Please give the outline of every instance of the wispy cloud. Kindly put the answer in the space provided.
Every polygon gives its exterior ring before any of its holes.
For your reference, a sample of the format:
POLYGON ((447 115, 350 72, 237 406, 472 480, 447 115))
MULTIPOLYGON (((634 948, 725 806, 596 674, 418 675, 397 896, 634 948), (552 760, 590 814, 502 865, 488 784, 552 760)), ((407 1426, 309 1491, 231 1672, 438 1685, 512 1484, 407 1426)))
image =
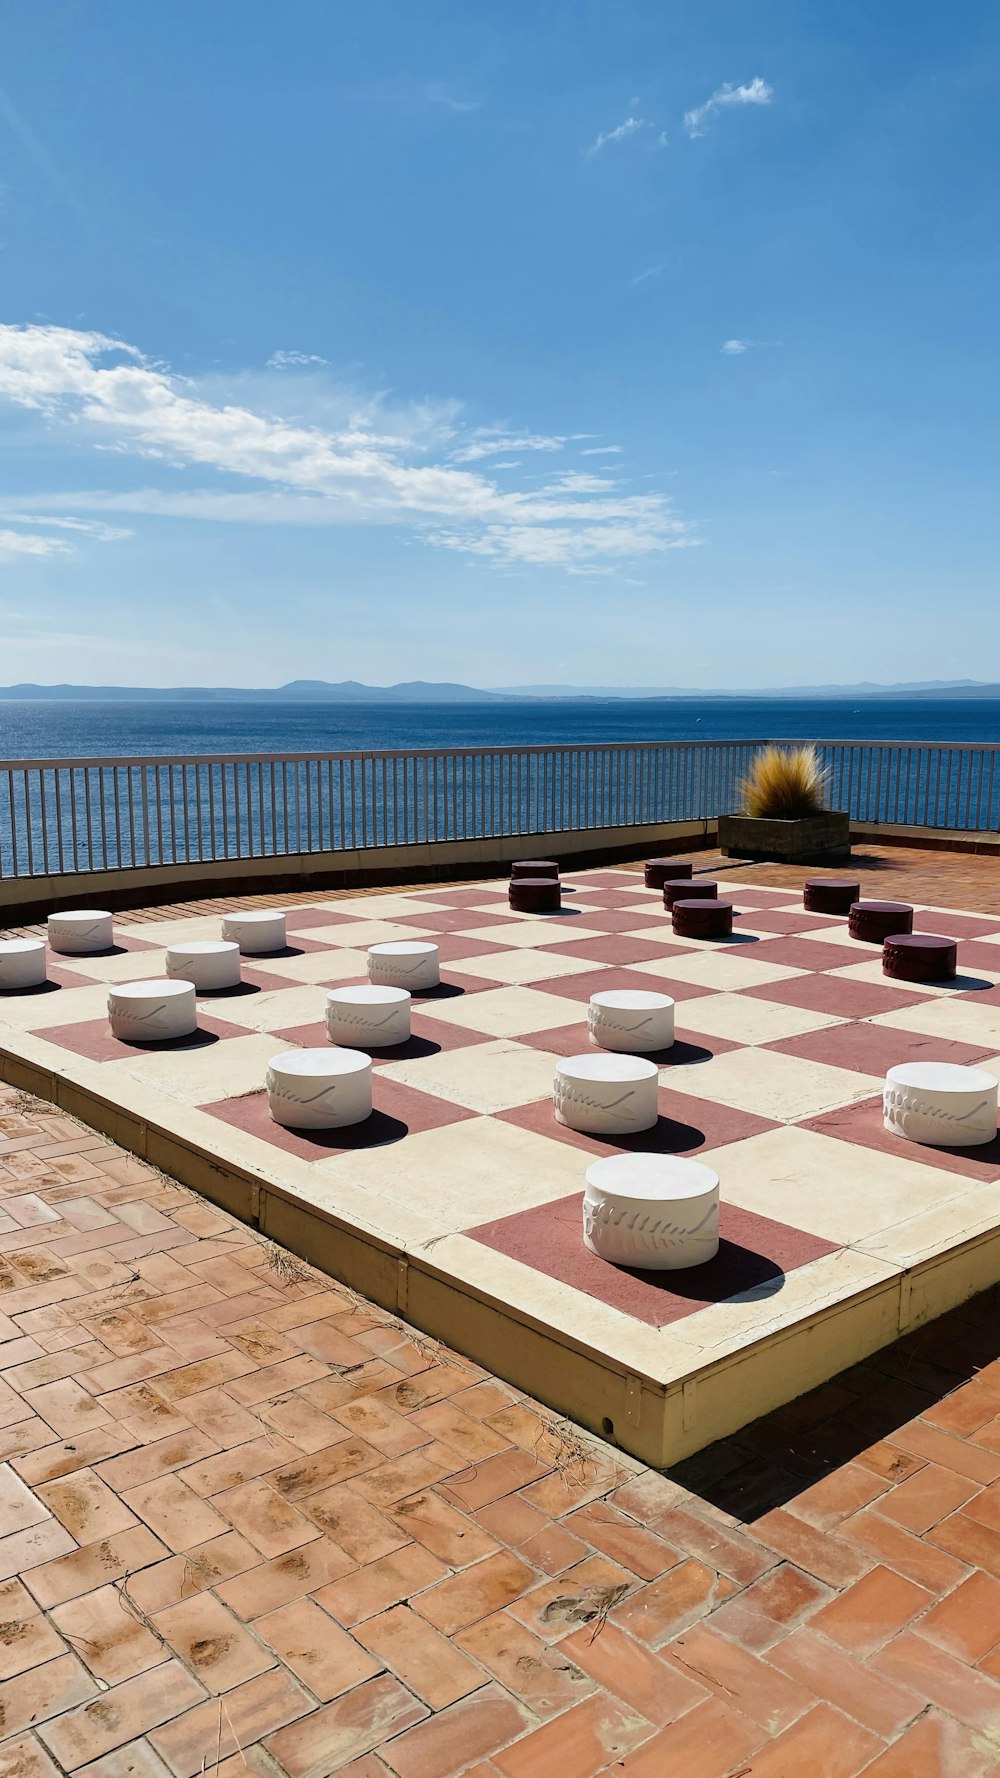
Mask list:
POLYGON ((738 338, 731 338, 724 341, 720 347, 720 352, 725 355, 732 356, 738 356, 746 353, 751 343, 749 340, 738 338))
POLYGON ((34 533, 14 531, 6 528, 0 528, 0 560, 12 560, 24 558, 39 559, 73 554, 72 546, 60 539, 34 533))
MULTIPOLYGON (((133 490, 100 489, 71 495, 19 498, 18 511, 69 514, 88 513, 145 513, 243 523, 376 524, 406 528, 433 544, 498 561, 560 566, 570 572, 602 572, 615 562, 694 543, 690 525, 675 514, 664 495, 625 493, 593 476, 529 491, 502 487, 488 474, 465 465, 517 451, 558 452, 572 435, 521 434, 497 427, 463 431, 456 420, 417 432, 398 427, 375 397, 337 426, 280 416, 270 399, 265 407, 214 397, 194 379, 178 377, 131 345, 97 333, 50 326, 0 327, 0 401, 30 411, 71 436, 76 449, 89 447, 160 464, 167 485, 133 490), (197 489, 177 484, 182 470, 221 478, 197 489)), ((63 538, 46 537, 14 531, 11 552, 50 555, 69 547, 63 538)))
POLYGON ((687 112, 684 117, 684 126, 691 138, 706 135, 708 126, 714 117, 721 111, 732 107, 769 105, 773 97, 773 88, 759 76, 739 87, 727 82, 716 89, 707 101, 687 112))
POLYGON ((579 454, 585 457, 594 456, 615 455, 623 453, 623 447, 618 444, 612 444, 614 445, 590 447, 581 450, 579 454))
POLYGON ((666 262, 661 262, 644 269, 630 279, 631 285, 639 285, 660 275, 666 268, 666 262))
POLYGON ((326 366, 330 363, 326 358, 316 354, 306 353, 294 349, 290 350, 277 350, 267 361, 267 367, 273 369, 284 369, 311 365, 326 366))
POLYGON ((479 109, 479 102, 457 93, 446 82, 428 82, 421 91, 426 102, 457 113, 470 113, 479 109))
POLYGON ((647 120, 630 114, 623 122, 611 130, 599 133, 595 139, 583 152, 592 157, 608 146, 622 142, 642 131, 653 127, 647 120))
POLYGON ((477 429, 469 441, 449 453, 452 462, 467 463, 505 454, 514 451, 551 452, 561 450, 567 441, 565 436, 553 436, 525 434, 499 433, 491 429, 477 429))

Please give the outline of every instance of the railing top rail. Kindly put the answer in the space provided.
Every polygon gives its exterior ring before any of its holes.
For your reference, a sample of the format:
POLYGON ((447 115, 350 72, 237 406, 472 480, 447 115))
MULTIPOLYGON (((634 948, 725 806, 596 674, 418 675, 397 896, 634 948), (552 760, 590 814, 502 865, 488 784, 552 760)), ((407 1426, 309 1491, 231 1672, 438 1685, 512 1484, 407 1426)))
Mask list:
POLYGON ((573 741, 515 746, 480 744, 390 749, 307 750, 303 751, 152 754, 123 757, 95 756, 70 756, 0 760, 1 773, 74 768, 160 768, 198 765, 293 764, 418 758, 457 759, 611 751, 641 753, 653 748, 677 750, 691 746, 706 751, 737 747, 761 747, 773 744, 789 746, 810 745, 827 748, 895 750, 917 748, 943 753, 970 751, 1000 754, 1000 743, 848 738, 782 737, 777 743, 761 737, 691 738, 675 739, 573 741))
POLYGON ((63 768, 162 767, 185 765, 333 762, 363 759, 386 760, 415 757, 464 759, 473 756, 514 756, 609 751, 645 752, 652 748, 696 747, 703 749, 768 745, 765 740, 749 738, 703 739, 699 737, 685 740, 558 742, 520 746, 479 745, 392 749, 314 750, 299 752, 238 752, 211 754, 134 755, 127 757, 89 756, 0 760, 0 772, 63 768))

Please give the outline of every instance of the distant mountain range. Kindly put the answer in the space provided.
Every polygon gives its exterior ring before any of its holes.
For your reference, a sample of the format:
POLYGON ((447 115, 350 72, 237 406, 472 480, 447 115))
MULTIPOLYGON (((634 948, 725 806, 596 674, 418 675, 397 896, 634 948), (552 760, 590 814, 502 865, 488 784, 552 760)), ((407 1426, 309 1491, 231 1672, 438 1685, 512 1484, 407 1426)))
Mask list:
POLYGON ((968 680, 881 684, 866 682, 850 685, 821 685, 742 690, 634 687, 538 685, 483 689, 455 683, 414 681, 388 686, 373 686, 354 681, 295 680, 278 688, 178 687, 173 688, 28 684, 0 687, 0 700, 198 702, 463 704, 502 703, 525 700, 668 700, 672 701, 810 699, 824 700, 877 699, 939 699, 1000 700, 1000 684, 968 680))

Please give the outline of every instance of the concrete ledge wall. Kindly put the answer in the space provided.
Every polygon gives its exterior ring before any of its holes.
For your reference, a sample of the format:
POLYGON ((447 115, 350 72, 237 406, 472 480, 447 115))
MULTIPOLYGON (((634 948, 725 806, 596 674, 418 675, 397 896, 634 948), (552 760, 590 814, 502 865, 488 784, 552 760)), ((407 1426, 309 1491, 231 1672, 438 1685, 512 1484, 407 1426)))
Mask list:
POLYGON ((637 826, 624 826, 367 848, 348 851, 286 855, 272 857, 4 879, 0 883, 0 916, 7 925, 35 919, 60 906, 94 904, 112 910, 209 896, 357 887, 505 872, 513 860, 535 856, 554 856, 567 868, 694 849, 714 844, 717 829, 714 819, 637 826))

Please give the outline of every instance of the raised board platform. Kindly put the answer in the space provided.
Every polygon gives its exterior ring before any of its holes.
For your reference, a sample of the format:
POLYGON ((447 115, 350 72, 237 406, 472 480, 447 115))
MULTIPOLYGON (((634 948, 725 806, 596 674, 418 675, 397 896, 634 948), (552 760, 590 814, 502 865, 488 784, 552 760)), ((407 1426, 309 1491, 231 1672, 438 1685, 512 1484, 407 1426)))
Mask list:
POLYGON ((915 925, 959 939, 959 980, 943 987, 886 981, 878 949, 849 939, 845 919, 803 913, 798 892, 723 885, 740 910, 730 942, 676 940, 659 896, 634 873, 596 869, 566 878, 563 913, 543 918, 511 914, 502 883, 353 898, 289 910, 286 952, 245 962, 242 988, 199 997, 199 1034, 158 1047, 117 1043, 106 1024, 107 983, 162 974, 167 943, 218 936, 217 917, 118 925, 114 954, 51 962, 49 988, 0 998, 0 1073, 53 1098, 341 1278, 650 1462, 665 1465, 782 1402, 1000 1277, 1000 1141, 965 1152, 913 1147, 882 1130, 881 1081, 891 1063, 934 1058, 1000 1069, 1000 919, 939 910, 919 913, 915 925), (269 1121, 263 1082, 268 1057, 291 1044, 325 1044, 323 987, 363 979, 369 943, 430 936, 441 948, 443 986, 415 999, 411 1042, 375 1057, 374 1116, 367 1124, 330 1133, 288 1131, 269 1121), (723 1246, 712 1264, 684 1274, 641 1275, 610 1268, 582 1247, 580 1207, 588 1159, 627 1146, 702 1157, 721 1175, 723 1246), (587 1049, 586 1007, 595 989, 647 986, 677 999, 677 1043, 660 1056, 660 1123, 631 1144, 610 1144, 555 1123, 550 1103, 554 1058, 587 1049))

